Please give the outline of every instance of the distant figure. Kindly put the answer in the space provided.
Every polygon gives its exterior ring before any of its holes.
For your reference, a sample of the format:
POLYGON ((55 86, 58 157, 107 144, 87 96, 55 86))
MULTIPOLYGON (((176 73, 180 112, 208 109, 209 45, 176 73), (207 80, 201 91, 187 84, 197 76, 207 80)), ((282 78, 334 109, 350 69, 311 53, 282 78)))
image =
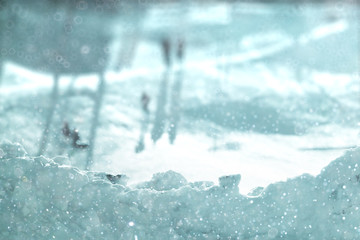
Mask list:
POLYGON ((164 61, 167 67, 169 67, 171 63, 170 58, 170 42, 169 38, 164 38, 162 41, 162 46, 164 61))
POLYGON ((184 50, 184 40, 182 39, 181 38, 178 42, 177 51, 176 55, 179 61, 182 61, 183 60, 184 50))
POLYGON ((64 136, 69 138, 71 134, 71 133, 68 122, 67 123, 65 120, 64 125, 62 129, 62 131, 64 136))
POLYGON ((65 121, 62 130, 64 136, 68 139, 72 139, 72 147, 79 149, 83 149, 88 147, 88 144, 78 144, 78 142, 80 139, 79 133, 77 129, 75 129, 72 131, 70 130, 68 122, 65 121))
POLYGON ((141 101, 142 107, 144 111, 144 112, 148 113, 149 112, 148 107, 150 101, 150 97, 144 92, 141 97, 141 101))
POLYGON ((80 140, 80 137, 77 129, 73 129, 75 130, 72 133, 72 145, 74 148, 83 149, 87 148, 88 146, 88 144, 78 144, 77 141, 80 140))

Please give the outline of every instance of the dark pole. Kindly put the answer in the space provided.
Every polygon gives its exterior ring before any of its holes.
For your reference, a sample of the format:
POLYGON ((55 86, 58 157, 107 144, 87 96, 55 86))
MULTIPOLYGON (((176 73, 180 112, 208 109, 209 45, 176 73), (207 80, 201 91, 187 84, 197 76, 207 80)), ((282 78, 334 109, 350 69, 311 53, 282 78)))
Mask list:
POLYGON ((99 74, 99 81, 98 90, 95 99, 95 104, 93 114, 92 124, 91 126, 90 133, 89 146, 86 164, 85 168, 86 170, 90 170, 91 165, 93 164, 93 160, 94 148, 96 137, 96 131, 99 124, 99 116, 103 98, 105 86, 105 81, 104 72, 103 72, 99 74))
POLYGON ((39 157, 41 155, 46 151, 48 140, 48 136, 50 131, 50 127, 52 122, 56 107, 56 105, 58 98, 58 88, 59 76, 57 72, 55 75, 54 73, 54 81, 53 90, 51 96, 51 101, 50 105, 46 119, 45 126, 43 132, 42 137, 40 141, 40 146, 38 152, 39 157))

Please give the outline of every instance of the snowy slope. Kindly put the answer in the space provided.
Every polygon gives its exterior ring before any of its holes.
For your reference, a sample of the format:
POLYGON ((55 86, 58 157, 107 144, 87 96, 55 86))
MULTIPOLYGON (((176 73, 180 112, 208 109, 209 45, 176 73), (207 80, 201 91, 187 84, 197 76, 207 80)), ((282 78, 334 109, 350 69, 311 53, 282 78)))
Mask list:
MULTIPOLYGON (((316 175, 329 162, 342 155, 344 150, 359 144, 359 80, 357 74, 356 8, 346 5, 327 7, 312 5, 266 5, 228 4, 208 5, 194 4, 184 5, 150 6, 144 14, 138 46, 132 66, 119 72, 112 69, 111 62, 106 75, 106 84, 94 152, 95 160, 92 170, 128 174, 131 185, 149 179, 155 172, 177 171, 190 181, 215 181, 221 175, 241 173, 243 187, 239 190, 244 193, 257 186, 262 186, 306 173, 316 175), (173 41, 182 36, 186 40, 185 59, 181 68, 177 61, 169 72, 164 70, 159 41, 164 36, 171 36, 173 41), (144 90, 151 96, 149 116, 143 114, 139 99, 144 90), (329 13, 337 15, 329 20, 329 13)), ((5 62, 0 91, 0 138, 21 143, 31 156, 37 155, 47 114, 51 107, 52 80, 50 75, 32 71, 12 62, 5 62)), ((79 129, 82 143, 89 143, 92 114, 98 78, 94 75, 67 76, 60 77, 59 98, 50 130, 48 147, 44 155, 51 158, 58 156, 69 156, 68 164, 84 169, 87 152, 75 150, 68 146, 61 132, 64 120, 68 121, 71 127, 79 129)), ((122 16, 114 28, 122 29, 130 19, 122 16)), ((117 52, 113 49, 109 52, 116 58, 117 52)))

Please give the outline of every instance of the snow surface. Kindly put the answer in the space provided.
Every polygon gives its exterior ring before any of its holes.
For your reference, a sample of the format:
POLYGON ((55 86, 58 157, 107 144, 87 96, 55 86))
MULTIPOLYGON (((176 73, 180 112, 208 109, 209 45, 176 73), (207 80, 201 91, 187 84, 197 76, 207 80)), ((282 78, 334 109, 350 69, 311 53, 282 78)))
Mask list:
MULTIPOLYGON (((105 74, 105 89, 99 116, 91 171, 84 171, 87 152, 72 148, 61 133, 64 120, 79 131, 82 143, 89 143, 94 105, 97 99, 98 75, 90 73, 60 76, 57 102, 51 106, 53 83, 51 72, 40 72, 6 57, 14 53, 13 49, 1 48, 2 68, 0 92, 0 140, 10 140, 0 146, 0 239, 260 239, 360 239, 358 219, 359 149, 360 103, 360 90, 358 70, 358 4, 244 4, 240 3, 178 4, 150 5, 135 14, 132 10, 106 22, 106 29, 89 14, 84 16, 74 10, 73 21, 78 28, 94 24, 113 37, 111 44, 104 49, 110 55, 105 74), (160 39, 169 36, 174 44, 178 38, 185 38, 185 60, 181 63, 174 61, 173 68, 165 69, 162 59, 160 39), (138 44, 131 63, 119 71, 117 67, 121 50, 131 48, 133 41, 138 44), (54 114, 49 125, 47 149, 39 155, 39 148, 47 117, 52 110, 54 114), (144 114, 139 101, 143 91, 150 96, 149 114, 144 114)), ((65 10, 45 11, 39 16, 15 3, 12 8, 1 12, 0 18, 13 14, 25 25, 9 22, 4 26, 7 31, 25 27, 31 21, 40 22, 50 16, 64 22, 65 10)))
POLYGON ((61 159, 50 159, 42 157, 30 157, 20 145, 4 141, 0 146, 1 151, 0 164, 0 239, 164 239, 356 239, 360 237, 359 213, 360 199, 358 194, 360 185, 360 149, 356 148, 348 151, 341 157, 332 162, 315 177, 307 174, 282 182, 272 184, 265 188, 258 188, 247 195, 239 194, 240 175, 232 175, 219 178, 219 185, 212 182, 188 182, 181 174, 171 171, 154 174, 151 180, 132 186, 126 186, 126 176, 122 176, 115 184, 111 183, 103 172, 86 172, 73 167, 57 164, 61 159))

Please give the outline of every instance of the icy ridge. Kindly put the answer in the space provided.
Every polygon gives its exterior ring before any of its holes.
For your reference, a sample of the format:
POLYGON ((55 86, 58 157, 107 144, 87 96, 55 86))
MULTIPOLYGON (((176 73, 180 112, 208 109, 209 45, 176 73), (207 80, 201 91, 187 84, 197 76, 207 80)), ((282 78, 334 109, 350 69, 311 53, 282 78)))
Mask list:
POLYGON ((253 194, 246 196, 239 194, 240 175, 224 176, 219 179, 219 186, 209 182, 189 183, 181 174, 171 171, 155 174, 151 180, 135 186, 126 186, 126 181, 120 181, 116 184, 112 183, 105 173, 84 172, 69 166, 59 165, 52 160, 42 157, 29 157, 20 144, 2 143, 0 149, 0 239, 281 239, 360 239, 359 208, 360 171, 358 162, 360 158, 360 148, 352 149, 331 163, 316 177, 306 174, 286 181, 269 185, 266 189, 257 189, 253 194))

